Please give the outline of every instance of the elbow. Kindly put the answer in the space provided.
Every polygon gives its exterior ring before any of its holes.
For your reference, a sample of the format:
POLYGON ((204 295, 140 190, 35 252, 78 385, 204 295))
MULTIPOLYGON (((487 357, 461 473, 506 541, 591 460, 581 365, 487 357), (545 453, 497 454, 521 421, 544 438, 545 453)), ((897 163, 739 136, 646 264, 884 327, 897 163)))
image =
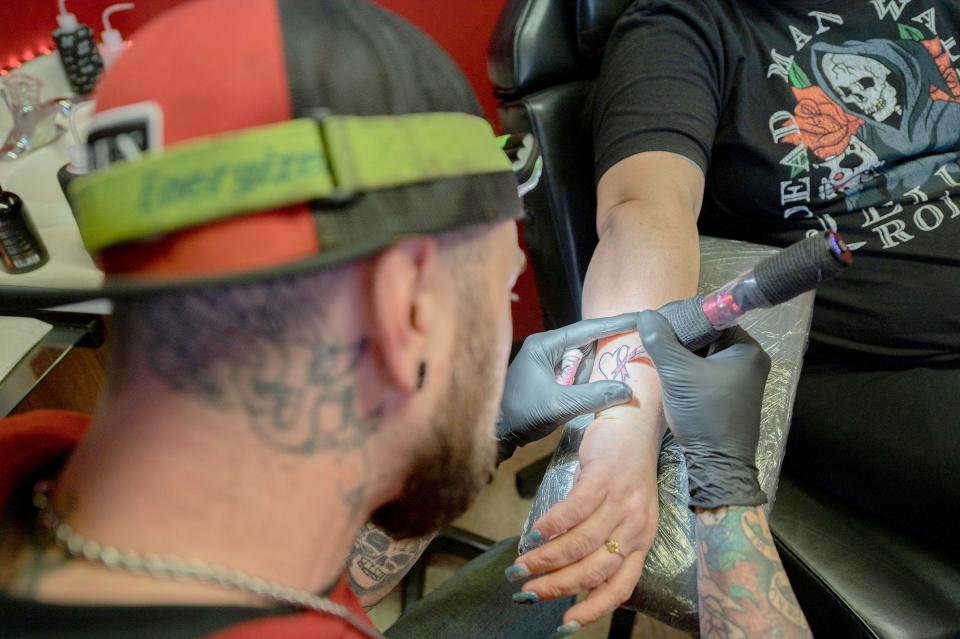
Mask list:
POLYGON ((599 238, 603 238, 607 230, 613 212, 612 208, 607 208, 601 209, 598 207, 596 214, 596 231, 599 238))
POLYGON ((598 207, 596 217, 596 229, 599 240, 637 231, 641 227, 648 229, 654 229, 662 233, 675 233, 696 238, 699 203, 690 202, 680 198, 661 198, 644 199, 636 198, 625 199, 605 208, 598 207))
POLYGON ((652 221, 655 225, 659 214, 658 209, 639 199, 630 198, 619 202, 614 205, 602 209, 598 207, 596 217, 596 229, 598 236, 601 240, 606 237, 614 237, 623 233, 629 233, 636 227, 643 225, 649 225, 652 221))
POLYGON ((638 200, 629 199, 618 203, 616 205, 597 209, 596 218, 596 229, 598 237, 601 238, 616 232, 616 227, 622 224, 625 217, 630 214, 630 209, 637 209, 638 200))

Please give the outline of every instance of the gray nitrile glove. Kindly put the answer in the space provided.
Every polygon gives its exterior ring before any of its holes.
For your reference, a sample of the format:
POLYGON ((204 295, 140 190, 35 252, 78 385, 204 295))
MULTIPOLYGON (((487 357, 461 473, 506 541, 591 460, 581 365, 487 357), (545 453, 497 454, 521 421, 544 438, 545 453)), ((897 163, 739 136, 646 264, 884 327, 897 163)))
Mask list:
POLYGON ((556 370, 566 350, 587 346, 599 338, 635 331, 637 318, 635 312, 608 318, 585 320, 562 328, 528 336, 508 370, 497 426, 499 462, 509 458, 518 447, 547 436, 560 424, 582 414, 596 412, 630 400, 633 392, 625 383, 610 381, 599 381, 587 384, 564 386, 556 382, 556 370))
POLYGON ((725 506, 751 506, 766 503, 766 497, 759 485, 755 460, 758 443, 762 401, 765 383, 770 369, 770 359, 757 342, 740 327, 728 328, 717 342, 717 352, 705 358, 697 356, 682 345, 667 320, 657 312, 645 311, 638 318, 638 331, 648 354, 656 366, 662 384, 662 400, 668 425, 684 451, 688 472, 691 507, 710 509, 725 506))

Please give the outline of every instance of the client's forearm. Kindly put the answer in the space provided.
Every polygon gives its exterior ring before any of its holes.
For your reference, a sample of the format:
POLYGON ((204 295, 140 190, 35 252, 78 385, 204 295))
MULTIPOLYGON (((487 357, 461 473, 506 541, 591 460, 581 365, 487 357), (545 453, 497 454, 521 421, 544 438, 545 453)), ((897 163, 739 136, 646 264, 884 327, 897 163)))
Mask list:
MULTIPOLYGON (((599 226, 600 241, 590 263, 584 286, 582 311, 585 318, 656 308, 670 301, 687 297, 695 292, 699 269, 699 249, 695 215, 667 202, 629 200, 606 212, 599 226)), ((636 331, 599 343, 591 380, 616 379, 625 382, 633 388, 635 400, 631 405, 616 407, 605 412, 606 418, 625 419, 650 423, 646 429, 658 444, 664 428, 659 422, 660 390, 659 383, 636 331)))
POLYGON ((399 541, 395 540, 373 524, 368 523, 364 525, 354 543, 354 547, 347 560, 346 569, 350 586, 366 609, 372 607, 390 593, 417 561, 436 533, 419 538, 399 541))
POLYGON ((695 294, 699 268, 699 248, 695 214, 663 203, 628 200, 607 211, 598 225, 599 241, 590 263, 584 283, 582 311, 584 318, 609 316, 659 307, 665 303, 695 294))
POLYGON ((813 637, 795 597, 773 542, 762 506, 738 507, 733 506, 709 510, 697 510, 696 533, 698 548, 698 586, 701 636, 705 639, 736 636, 748 639, 769 637, 800 638, 813 637))

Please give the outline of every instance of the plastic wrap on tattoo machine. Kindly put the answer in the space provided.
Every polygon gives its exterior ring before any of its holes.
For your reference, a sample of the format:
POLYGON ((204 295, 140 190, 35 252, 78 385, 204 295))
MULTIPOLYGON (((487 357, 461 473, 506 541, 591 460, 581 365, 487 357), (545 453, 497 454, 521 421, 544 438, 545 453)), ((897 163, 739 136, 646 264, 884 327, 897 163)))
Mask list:
MULTIPOLYGON (((668 432, 661 447, 658 464, 659 522, 654 544, 646 559, 645 568, 628 606, 680 629, 695 633, 698 629, 694 516, 688 507, 687 471, 681 449, 668 432)), ((774 503, 800 371, 808 337, 814 294, 808 292, 778 306, 749 312, 738 322, 760 343, 771 358, 771 369, 764 395, 757 459, 760 484, 769 498, 766 507, 768 514, 774 503)), ((559 445, 552 458, 524 526, 524 534, 548 510, 570 492, 579 469, 577 452, 584 430, 593 420, 588 414, 564 424, 559 445)), ((776 253, 778 249, 738 241, 700 237, 701 267, 699 291, 703 293, 713 291, 751 268, 762 259, 776 253)))
POLYGON ((730 327, 737 323, 742 314, 741 309, 748 308, 765 308, 773 306, 765 297, 757 285, 754 273, 750 270, 742 274, 723 288, 704 295, 702 307, 704 314, 715 329, 720 329, 730 327))

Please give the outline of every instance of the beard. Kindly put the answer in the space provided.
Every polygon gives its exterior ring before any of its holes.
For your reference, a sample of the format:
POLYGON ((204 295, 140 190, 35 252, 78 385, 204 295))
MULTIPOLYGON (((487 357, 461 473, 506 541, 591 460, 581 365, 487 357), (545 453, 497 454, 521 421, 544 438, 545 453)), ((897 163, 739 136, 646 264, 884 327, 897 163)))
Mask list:
POLYGON ((503 376, 496 374, 497 366, 502 366, 493 333, 494 322, 488 309, 482 309, 467 292, 461 299, 462 310, 454 343, 462 348, 460 363, 452 369, 450 386, 431 419, 429 439, 417 453, 400 497, 378 508, 371 516, 371 522, 396 539, 424 536, 448 524, 467 510, 483 487, 490 482, 496 466, 495 424, 497 409, 496 383, 503 376))

